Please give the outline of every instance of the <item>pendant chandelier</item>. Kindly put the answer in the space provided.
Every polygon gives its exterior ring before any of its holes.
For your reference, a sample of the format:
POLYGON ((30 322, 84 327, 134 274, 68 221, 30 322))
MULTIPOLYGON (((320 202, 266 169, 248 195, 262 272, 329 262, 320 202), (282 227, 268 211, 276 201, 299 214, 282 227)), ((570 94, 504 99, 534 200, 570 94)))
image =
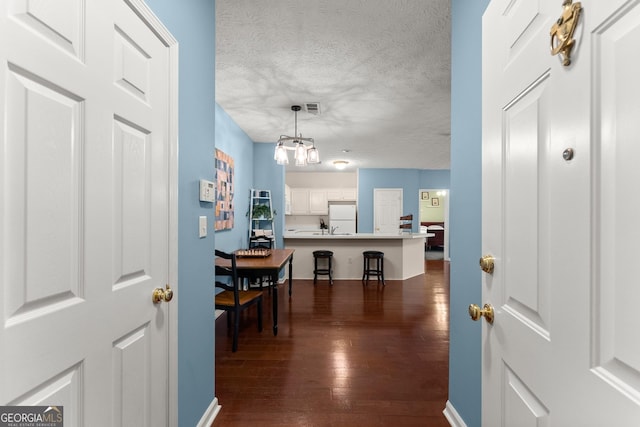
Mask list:
POLYGON ((297 125, 297 112, 301 110, 300 105, 294 105, 290 107, 294 114, 294 136, 281 135, 278 141, 275 149, 274 158, 279 165, 284 165, 289 164, 289 160, 287 151, 294 151, 295 166, 305 166, 309 164, 315 164, 320 163, 319 153, 314 144, 313 138, 303 138, 302 134, 298 134, 297 125), (290 146, 285 144, 291 142, 290 146))

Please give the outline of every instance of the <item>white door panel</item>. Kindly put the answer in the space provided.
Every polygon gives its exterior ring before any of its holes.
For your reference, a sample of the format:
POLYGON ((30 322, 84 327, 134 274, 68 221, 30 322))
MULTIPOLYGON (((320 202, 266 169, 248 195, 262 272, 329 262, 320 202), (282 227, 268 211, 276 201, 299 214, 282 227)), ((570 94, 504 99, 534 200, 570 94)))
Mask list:
POLYGON ((169 284, 169 265, 175 265, 169 254, 170 166, 170 142, 168 127, 170 120, 170 62, 168 45, 173 42, 139 3, 62 1, 57 2, 5 2, 0 19, 0 125, 0 235, 4 236, 0 252, 0 320, 0 352, 0 404, 64 405, 65 426, 93 425, 100 419, 104 424, 146 426, 168 425, 176 417, 169 413, 169 305, 151 303, 152 290, 169 284))
POLYGON ((640 297, 640 289, 637 285, 637 245, 640 229, 637 219, 640 212, 640 203, 634 195, 640 175, 634 158, 640 153, 637 142, 640 129, 637 113, 640 109, 640 85, 637 78, 640 66, 637 55, 629 55, 640 43, 640 7, 636 1, 619 10, 611 9, 595 32, 594 40, 595 88, 593 95, 595 109, 591 113, 596 132, 594 137, 596 158, 593 197, 594 234, 591 254, 595 267, 592 272, 592 292, 600 298, 593 303, 595 323, 589 337, 593 345, 593 353, 590 361, 592 373, 618 394, 625 396, 634 403, 634 414, 640 414, 640 347, 638 340, 636 303, 640 297))
MULTIPOLYGON (((505 108, 503 119, 504 180, 502 184, 504 195, 502 216, 503 220, 503 253, 509 253, 502 260, 504 292, 501 302, 503 309, 512 315, 513 319, 526 325, 529 333, 540 334, 548 340, 550 336, 548 297, 549 290, 548 271, 548 261, 544 247, 548 246, 548 234, 547 205, 544 198, 549 191, 545 178, 546 170, 544 161, 546 156, 547 130, 545 118, 539 114, 550 96, 545 78, 533 83, 526 88, 526 92, 518 95, 514 101, 505 108)), ((539 350, 544 352, 549 350, 544 344, 539 350)))
POLYGON ((374 191, 374 233, 399 233, 399 226, 403 203, 403 189, 377 188, 374 191))
POLYGON ((21 22, 24 26, 29 28, 32 34, 40 36, 63 51, 82 60, 84 59, 84 53, 85 41, 83 37, 83 28, 84 20, 82 14, 84 1, 78 0, 62 0, 53 4, 49 2, 40 2, 18 1, 8 2, 7 8, 11 18, 21 22))
POLYGON ((640 296, 635 280, 635 247, 640 231, 637 221, 640 204, 632 195, 640 176, 634 161, 640 152, 634 140, 640 132, 637 113, 640 109, 640 86, 636 77, 640 69, 640 59, 628 53, 640 46, 640 7, 637 2, 599 2, 581 1, 584 10, 570 67, 565 67, 549 51, 549 30, 562 11, 558 2, 514 2, 494 0, 484 14, 483 49, 483 253, 496 256, 494 274, 483 274, 483 299, 497 309, 493 325, 483 324, 483 425, 607 426, 633 426, 640 418, 640 350, 633 306, 640 296), (571 147, 575 157, 565 161, 562 154, 571 147))

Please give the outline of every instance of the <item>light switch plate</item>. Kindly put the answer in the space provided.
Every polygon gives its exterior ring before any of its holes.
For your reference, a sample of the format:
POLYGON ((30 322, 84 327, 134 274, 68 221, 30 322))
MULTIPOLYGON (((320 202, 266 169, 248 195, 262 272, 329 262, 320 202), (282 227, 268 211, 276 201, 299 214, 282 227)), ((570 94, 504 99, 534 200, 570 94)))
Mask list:
POLYGON ((207 217, 205 216, 199 216, 199 238, 203 238, 207 236, 207 217))

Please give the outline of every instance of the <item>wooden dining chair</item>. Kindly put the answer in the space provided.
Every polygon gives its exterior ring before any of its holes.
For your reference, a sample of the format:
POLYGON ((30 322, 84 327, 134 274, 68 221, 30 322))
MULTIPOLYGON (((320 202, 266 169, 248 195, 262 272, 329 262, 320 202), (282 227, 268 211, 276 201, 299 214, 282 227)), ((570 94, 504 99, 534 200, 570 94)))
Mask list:
POLYGON ((231 268, 215 265, 215 275, 216 273, 215 287, 223 290, 215 295, 215 309, 219 310, 223 310, 227 312, 227 324, 229 329, 233 325, 233 333, 232 352, 237 352, 240 320, 240 312, 252 305, 256 303, 258 314, 258 331, 262 332, 262 306, 263 296, 262 291, 256 290, 250 290, 244 291, 240 289, 240 280, 239 282, 236 261, 236 255, 233 253, 227 253, 219 250, 215 250, 215 256, 218 257, 231 260, 231 268), (228 283, 218 280, 223 277, 229 277, 230 281, 228 283))
MULTIPOLYGON (((262 291, 264 282, 267 282, 268 292, 270 296, 271 292, 271 287, 274 284, 271 276, 264 276, 250 272, 245 272, 241 278, 242 280, 247 279, 251 285, 251 283, 258 283, 262 291)), ((260 236, 257 237, 253 236, 249 238, 249 249, 272 249, 274 242, 273 238, 269 238, 260 236)))
POLYGON ((411 232, 412 228, 413 214, 408 214, 410 215, 405 215, 400 217, 400 223, 399 227, 402 232, 406 231, 411 232))

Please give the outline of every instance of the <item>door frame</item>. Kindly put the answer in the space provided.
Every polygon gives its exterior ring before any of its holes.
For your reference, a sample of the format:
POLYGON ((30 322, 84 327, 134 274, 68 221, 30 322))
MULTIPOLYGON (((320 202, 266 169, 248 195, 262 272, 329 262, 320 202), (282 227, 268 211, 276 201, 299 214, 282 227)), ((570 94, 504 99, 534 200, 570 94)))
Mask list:
POLYGON ((127 0, 127 2, 145 23, 149 26, 168 49, 169 84, 168 103, 167 132, 169 151, 168 156, 169 184, 168 259, 168 278, 169 284, 174 291, 173 302, 165 305, 168 315, 168 332, 167 336, 168 360, 168 425, 178 427, 178 308, 179 304, 178 261, 178 181, 179 177, 178 164, 178 126, 179 118, 178 103, 179 99, 178 86, 179 55, 178 42, 160 20, 143 0, 127 0))

